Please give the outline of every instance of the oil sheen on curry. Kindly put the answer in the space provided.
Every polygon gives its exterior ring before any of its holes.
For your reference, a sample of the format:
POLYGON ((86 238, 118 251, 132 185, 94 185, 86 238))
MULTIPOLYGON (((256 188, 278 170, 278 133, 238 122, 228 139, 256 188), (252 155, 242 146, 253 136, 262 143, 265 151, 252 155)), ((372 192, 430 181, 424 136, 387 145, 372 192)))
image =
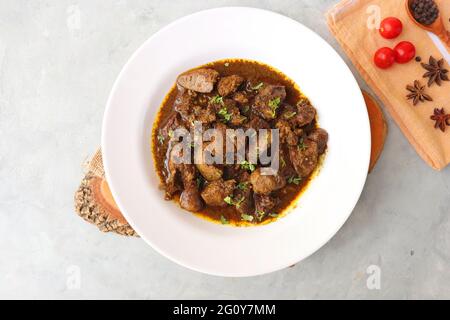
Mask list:
MULTIPOLYGON (((165 199, 175 201, 184 209, 219 223, 235 225, 255 225, 268 223, 285 213, 308 185, 327 149, 328 133, 318 126, 316 110, 294 82, 274 68, 258 62, 239 59, 230 59, 213 62, 185 72, 178 76, 176 83, 163 101, 153 128, 152 141, 152 151, 165 199), (273 164, 259 161, 249 161, 248 150, 244 151, 244 158, 234 162, 212 163, 194 160, 215 155, 208 147, 209 143, 218 142, 232 145, 236 142, 229 135, 230 129, 254 130, 259 133, 261 128, 271 132, 277 129, 278 168, 271 175, 263 172, 273 164), (196 151, 189 155, 191 162, 174 161, 177 156, 183 157, 186 149, 177 148, 181 139, 173 133, 182 128, 192 136, 199 124, 202 130, 215 129, 223 138, 202 143, 199 158, 195 158, 196 151)), ((258 144, 257 153, 263 149, 269 155, 274 148, 272 132, 264 145, 258 144)), ((195 143, 191 142, 191 148, 195 148, 195 143)))

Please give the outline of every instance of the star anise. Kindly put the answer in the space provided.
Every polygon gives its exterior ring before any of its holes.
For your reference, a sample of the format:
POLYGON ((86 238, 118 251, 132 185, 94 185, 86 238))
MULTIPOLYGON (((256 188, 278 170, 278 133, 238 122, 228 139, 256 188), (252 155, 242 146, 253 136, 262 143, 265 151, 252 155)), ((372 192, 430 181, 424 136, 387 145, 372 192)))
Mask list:
POLYGON ((435 128, 438 129, 438 128, 443 132, 445 132, 446 126, 450 126, 450 114, 446 114, 444 110, 444 108, 439 109, 437 108, 434 109, 434 113, 430 118, 430 119, 435 121, 435 128))
POLYGON ((448 70, 444 68, 444 59, 437 60, 432 56, 430 56, 429 60, 429 64, 421 63, 422 67, 428 71, 422 76, 425 78, 429 78, 428 83, 428 87, 429 87, 434 83, 435 83, 440 86, 443 80, 444 81, 448 81, 450 80, 447 74, 448 70))
POLYGON ((408 100, 413 100, 413 105, 417 105, 419 102, 432 101, 433 101, 432 97, 429 95, 425 93, 425 87, 427 86, 422 86, 420 82, 418 80, 414 80, 414 85, 407 85, 406 89, 411 92, 406 96, 408 100))

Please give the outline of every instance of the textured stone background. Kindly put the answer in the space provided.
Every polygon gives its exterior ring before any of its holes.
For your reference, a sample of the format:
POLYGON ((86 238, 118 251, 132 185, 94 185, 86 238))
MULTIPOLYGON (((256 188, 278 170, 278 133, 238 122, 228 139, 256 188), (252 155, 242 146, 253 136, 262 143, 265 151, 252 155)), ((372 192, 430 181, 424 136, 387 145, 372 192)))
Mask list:
POLYGON ((323 17, 324 13, 336 0, 197 1, 103 0, 70 1, 66 0, 1 0, 0 6, 0 298, 325 298, 450 298, 450 168, 439 173, 432 170, 420 159, 388 116, 390 131, 385 150, 376 169, 369 177, 360 201, 347 223, 328 244, 312 256, 294 267, 268 275, 244 279, 227 279, 209 276, 190 271, 169 261, 155 252, 141 240, 102 234, 76 216, 73 210, 73 194, 82 175, 81 164, 100 144, 101 121, 108 94, 119 71, 128 58, 141 43, 161 27, 182 16, 202 9, 227 5, 244 5, 270 9, 298 20, 317 32, 341 52, 326 28, 323 17), (381 268, 381 290, 368 290, 366 270, 373 263, 381 268), (81 276, 80 288, 74 288, 71 278, 79 272, 81 276))

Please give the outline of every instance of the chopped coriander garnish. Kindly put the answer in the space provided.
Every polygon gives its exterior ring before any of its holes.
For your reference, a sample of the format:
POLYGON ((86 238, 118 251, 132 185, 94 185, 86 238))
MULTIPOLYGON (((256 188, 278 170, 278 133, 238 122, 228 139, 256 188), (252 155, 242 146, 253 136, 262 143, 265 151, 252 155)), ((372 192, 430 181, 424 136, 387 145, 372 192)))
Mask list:
POLYGON ((284 118, 286 119, 290 119, 296 115, 298 113, 294 111, 290 112, 288 112, 284 114, 284 118))
POLYGON ((243 202, 245 199, 245 198, 243 195, 235 204, 236 207, 239 208, 240 208, 240 206, 243 202))
POLYGON ((254 216, 246 214, 241 214, 241 219, 245 221, 252 222, 254 220, 254 216))
POLYGON ((203 186, 204 182, 204 180, 202 176, 198 176, 196 179, 196 183, 198 188, 201 188, 203 186))
POLYGON ((288 183, 293 184, 299 185, 301 183, 302 179, 303 178, 299 177, 291 176, 290 178, 289 176, 288 183))
POLYGON ((218 115, 220 115, 223 119, 226 122, 230 121, 232 115, 229 113, 228 112, 226 107, 224 107, 219 110, 218 115))
POLYGON ((306 150, 307 148, 306 144, 304 142, 303 138, 301 139, 300 140, 298 144, 298 148, 302 151, 306 150))
POLYGON ((210 102, 212 103, 224 105, 223 97, 219 95, 217 95, 215 96, 211 98, 210 97, 210 102))
POLYGON ((244 160, 241 164, 240 163, 242 169, 251 171, 252 172, 256 169, 255 165, 249 162, 244 160))
POLYGON ((281 102, 281 100, 280 96, 269 101, 268 105, 272 111, 272 117, 275 118, 276 114, 276 110, 278 109, 281 102))
POLYGON ((225 225, 230 223, 222 214, 220 218, 221 223, 225 225))
POLYGON ((223 199, 225 203, 229 204, 227 205, 233 205, 233 203, 234 205, 233 200, 231 196, 228 196, 223 199))
POLYGON ((259 84, 253 87, 252 86, 252 90, 259 90, 264 84, 265 83, 261 82, 259 84))
POLYGON ((260 221, 263 219, 266 214, 264 211, 257 210, 256 212, 257 216, 257 219, 260 221))
POLYGON ((244 112, 242 113, 247 113, 249 111, 250 107, 251 106, 246 105, 248 106, 244 106, 242 111, 244 112))
POLYGON ((239 208, 241 204, 242 204, 245 199, 245 197, 243 196, 237 201, 236 202, 234 201, 232 196, 228 196, 224 198, 224 202, 231 206, 234 205, 238 208, 239 208))
POLYGON ((276 108, 272 108, 272 118, 275 118, 276 116, 276 111, 278 107, 274 107, 276 108))
POLYGON ((269 101, 269 107, 273 108, 274 107, 278 107, 281 102, 281 98, 279 97, 277 97, 269 101))
POLYGON ((238 189, 245 191, 247 188, 247 186, 249 182, 240 182, 237 186, 238 189))
POLYGON ((162 134, 158 134, 157 138, 159 143, 162 144, 163 144, 165 139, 163 135, 162 134))
POLYGON ((304 107, 306 105, 310 103, 308 99, 303 97, 297 102, 296 106, 299 107, 304 107))
POLYGON ((281 165, 283 168, 286 166, 286 161, 285 163, 284 157, 280 157, 281 165))

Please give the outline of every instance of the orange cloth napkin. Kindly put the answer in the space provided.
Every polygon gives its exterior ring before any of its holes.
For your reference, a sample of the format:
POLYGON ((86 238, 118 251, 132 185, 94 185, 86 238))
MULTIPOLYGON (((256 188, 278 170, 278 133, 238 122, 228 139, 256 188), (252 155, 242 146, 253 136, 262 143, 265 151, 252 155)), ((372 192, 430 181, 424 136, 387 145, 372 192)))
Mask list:
MULTIPOLYGON (((426 71, 414 60, 404 65, 396 64, 391 68, 386 70, 378 69, 373 62, 373 56, 377 49, 386 46, 393 48, 398 42, 406 40, 412 42, 416 47, 417 55, 421 57, 423 62, 427 63, 430 55, 440 59, 443 55, 426 32, 418 27, 408 17, 404 0, 344 0, 331 9, 326 15, 329 27, 339 43, 368 84, 385 105, 388 111, 420 156, 433 168, 440 170, 450 163, 450 125, 445 133, 434 128, 434 122, 429 118, 433 113, 434 108, 444 108, 446 113, 450 113, 450 82, 443 82, 441 88, 435 84, 425 90, 433 97, 433 102, 420 103, 416 106, 406 99, 407 92, 406 85, 418 80, 425 86, 427 79, 421 78, 426 71), (370 29, 368 26, 379 8, 382 19, 391 16, 398 17, 403 23, 403 32, 398 38, 391 40, 383 39, 377 29, 370 29)), ((441 13, 448 29, 450 14, 450 1, 441 1, 440 6, 441 13)), ((445 61, 445 68, 450 70, 449 61, 445 61)))

